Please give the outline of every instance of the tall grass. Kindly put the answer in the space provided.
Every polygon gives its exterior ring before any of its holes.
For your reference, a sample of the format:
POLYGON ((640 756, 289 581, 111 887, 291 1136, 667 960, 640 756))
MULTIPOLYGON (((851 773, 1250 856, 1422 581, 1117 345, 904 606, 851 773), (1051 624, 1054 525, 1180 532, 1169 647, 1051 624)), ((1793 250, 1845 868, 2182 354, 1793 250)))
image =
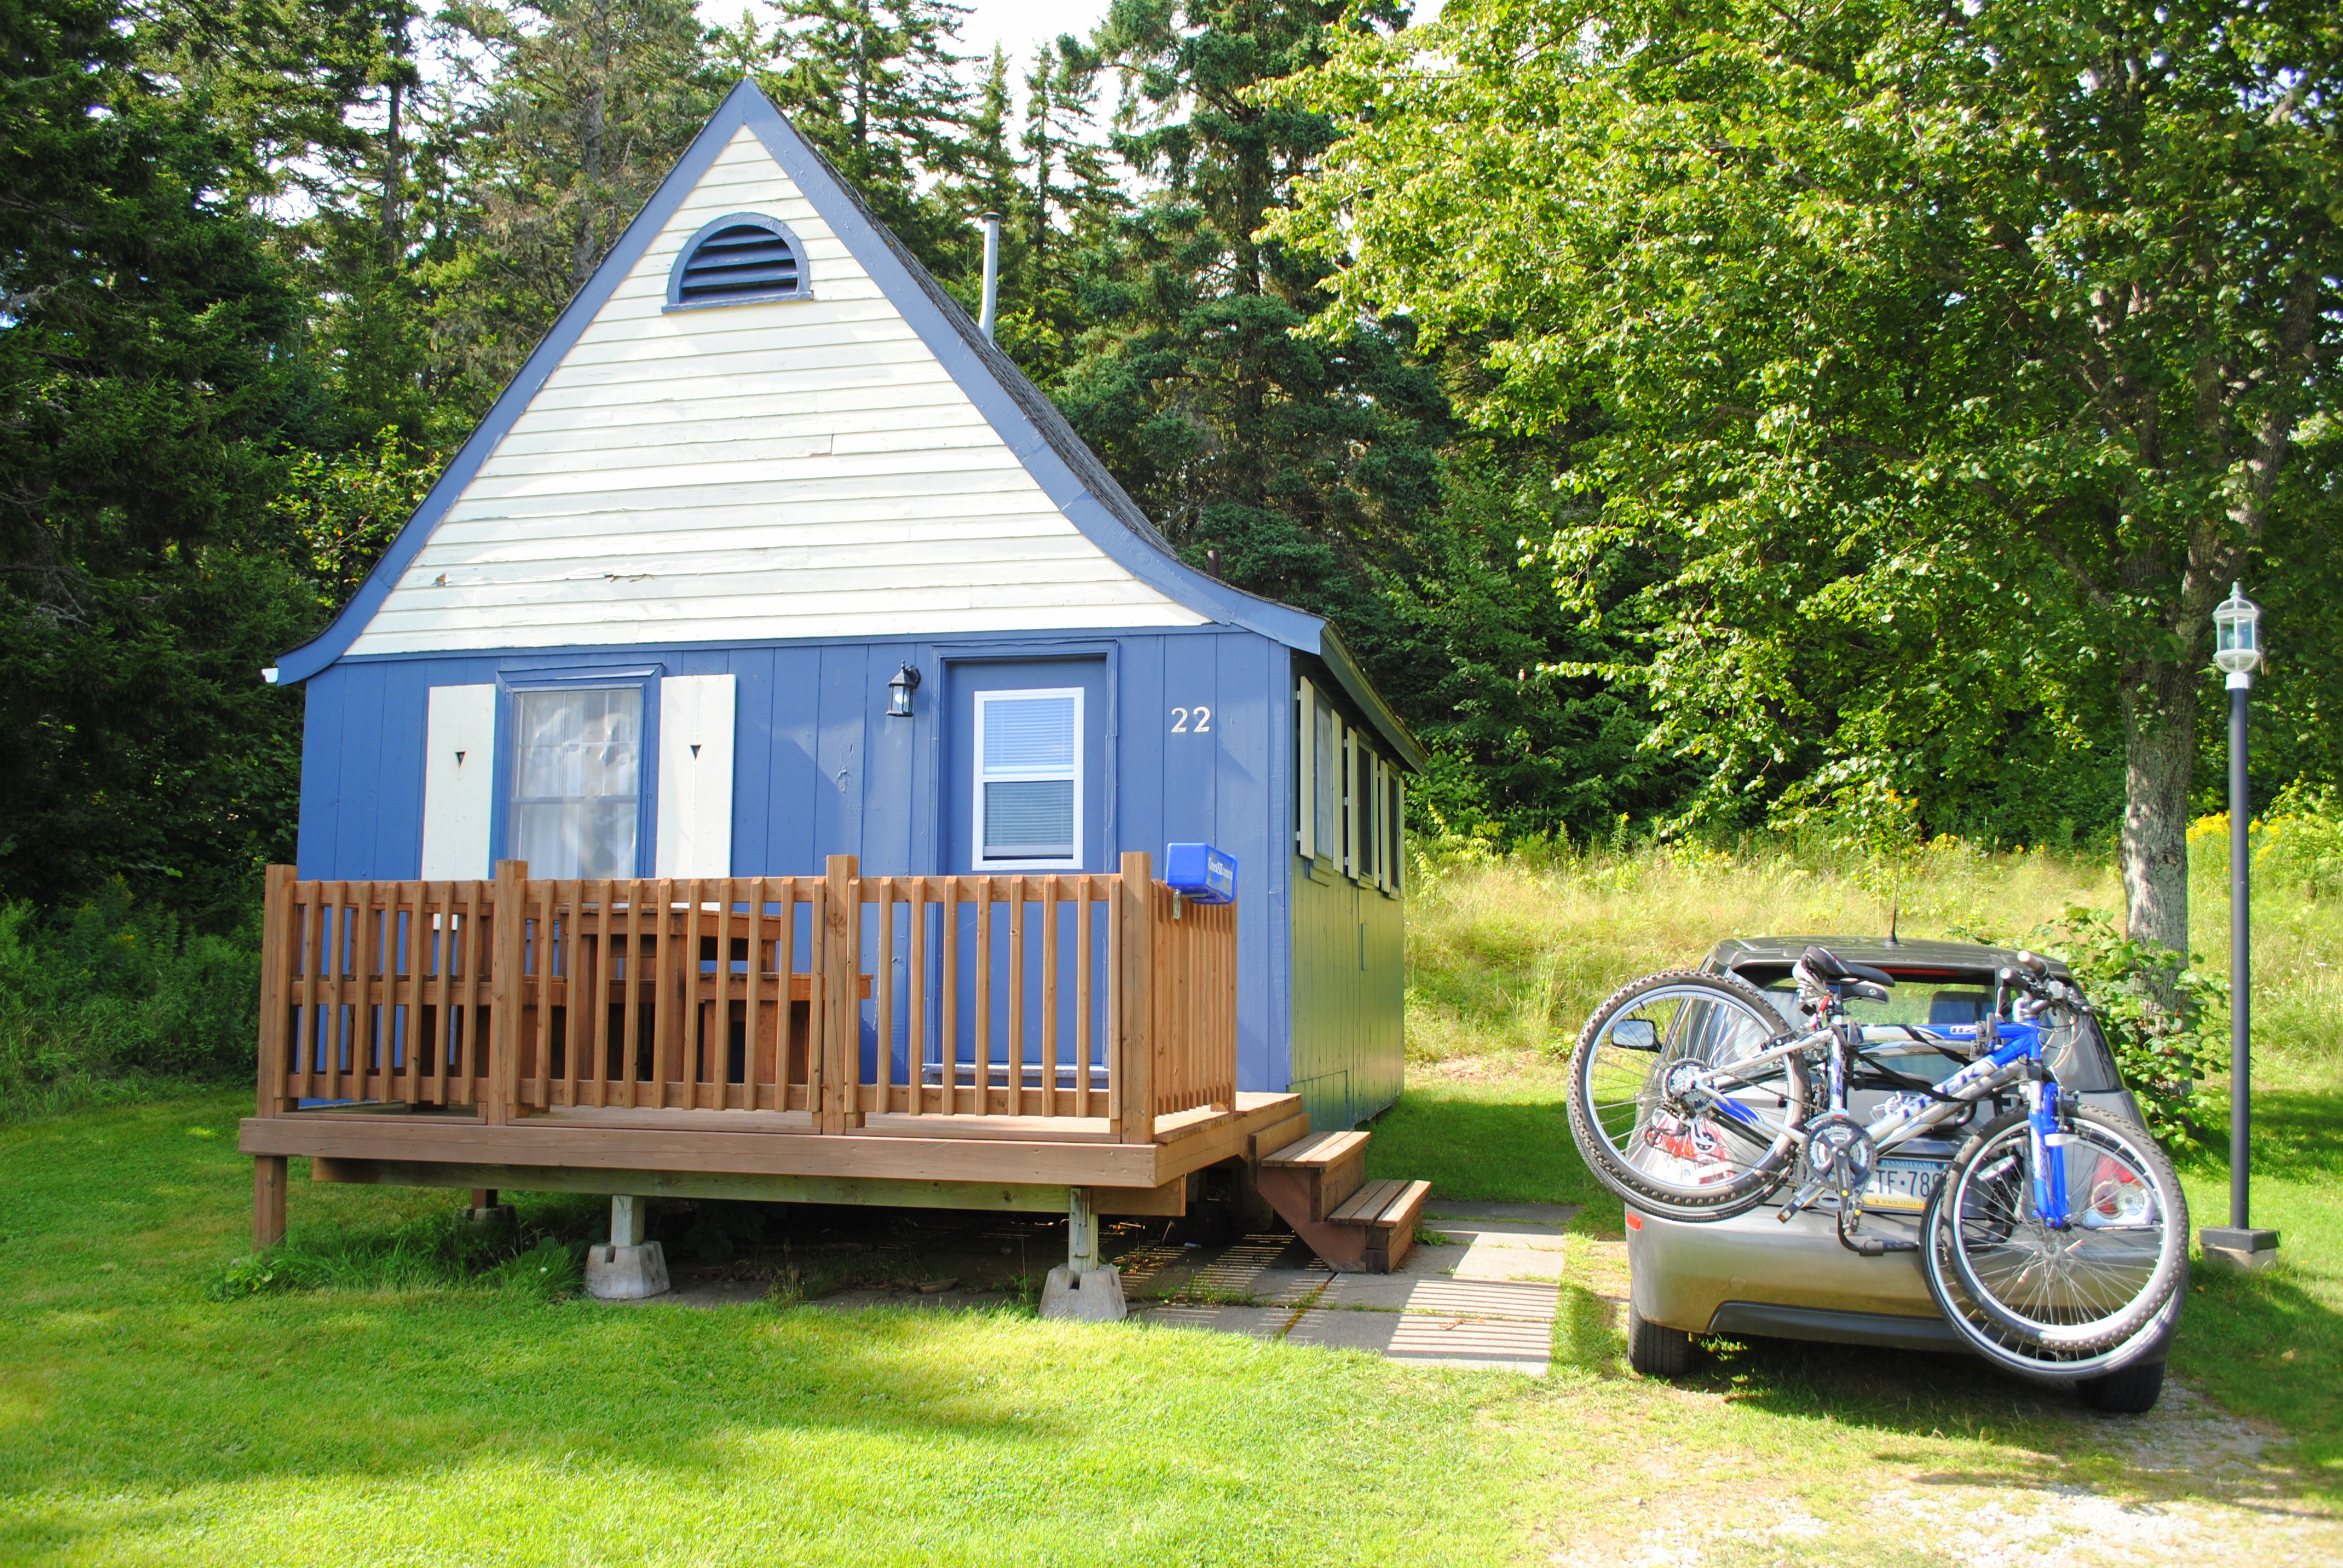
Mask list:
POLYGON ((252 1071, 259 966, 257 926, 226 937, 189 932, 167 911, 136 903, 118 880, 71 910, 45 919, 30 904, 0 905, 0 1123, 83 1106, 140 1098, 162 1089, 246 1077, 252 1071))
MULTIPOLYGON (((1810 844, 1727 849, 1694 844, 1514 848, 1453 839, 1417 842, 1411 859, 1407 1034, 1411 1065, 1449 1076, 1535 1073, 1556 1067, 1588 1014, 1620 984, 1651 970, 1694 965, 1717 940, 1740 935, 1884 935, 1892 913, 1906 938, 1958 937, 1979 930, 2025 934, 2077 905, 2120 913, 2123 895, 2115 865, 2095 858, 2046 851, 1990 852, 1948 838, 1891 864, 1810 844)), ((2343 1076, 2343 900, 2312 898, 2299 881, 2266 879, 2255 898, 2256 1058, 2324 1084, 2343 1076)), ((2228 950, 2226 845, 2217 819, 2193 833, 2192 943, 2200 967, 2226 974, 2228 950)))

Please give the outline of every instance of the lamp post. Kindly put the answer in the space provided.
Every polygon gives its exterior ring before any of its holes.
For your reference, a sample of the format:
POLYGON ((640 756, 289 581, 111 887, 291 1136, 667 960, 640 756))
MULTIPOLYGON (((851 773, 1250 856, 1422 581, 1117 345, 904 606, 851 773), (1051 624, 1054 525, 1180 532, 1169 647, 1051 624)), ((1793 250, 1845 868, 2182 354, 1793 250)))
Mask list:
POLYGON ((2229 782, 2232 1035, 2230 1211, 2228 1226, 2202 1228, 2199 1242, 2205 1257, 2250 1271, 2273 1262, 2279 1241, 2276 1231, 2251 1228, 2249 1211, 2250 1048, 2249 788, 2247 775, 2247 700, 2253 675, 2265 662, 2258 631, 2260 609, 2234 584, 2231 597, 2213 611, 2216 631, 2215 662, 2225 673, 2229 699, 2229 782))

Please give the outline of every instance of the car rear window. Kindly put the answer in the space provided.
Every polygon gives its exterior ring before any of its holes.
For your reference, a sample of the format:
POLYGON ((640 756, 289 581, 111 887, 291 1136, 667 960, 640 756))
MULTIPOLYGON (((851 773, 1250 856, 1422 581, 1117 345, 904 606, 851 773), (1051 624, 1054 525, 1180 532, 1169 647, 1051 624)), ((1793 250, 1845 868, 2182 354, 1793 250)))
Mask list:
MULTIPOLYGON (((1849 999, 1848 1016, 1864 1024, 1947 1025, 1977 1023, 1993 1009, 1992 972, 1934 968, 1904 971, 1891 964, 1878 964, 1899 981, 1885 1002, 1849 999)), ((2077 1091, 2108 1092, 2120 1087, 2108 1050, 2093 1021, 2060 1009, 2047 1017, 2046 1057, 2060 1083, 2077 1091)), ((1873 1053, 1891 1070, 1938 1082, 1966 1064, 1966 1060, 1917 1044, 1873 1053)), ((1734 972, 1764 989, 1786 1020, 1797 1021, 1795 984, 1786 965, 1757 964, 1737 967, 1734 972)))

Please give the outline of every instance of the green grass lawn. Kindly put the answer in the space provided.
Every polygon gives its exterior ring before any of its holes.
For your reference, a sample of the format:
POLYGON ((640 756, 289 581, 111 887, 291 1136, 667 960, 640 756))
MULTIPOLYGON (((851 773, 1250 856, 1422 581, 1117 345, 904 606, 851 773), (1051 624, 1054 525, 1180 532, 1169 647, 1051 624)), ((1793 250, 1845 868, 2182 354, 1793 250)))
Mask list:
MULTIPOLYGON (((1887 1483, 1999 1500, 2085 1487, 2139 1504, 2188 1496, 2194 1481, 2136 1469, 2123 1431, 1961 1360, 1787 1345, 1723 1347, 1681 1388, 1628 1376, 1614 1318, 1584 1285, 1568 1289, 1550 1379, 1399 1368, 1373 1359, 1177 1330, 1045 1324, 1019 1310, 959 1314, 764 1306, 607 1308, 547 1291, 525 1253, 464 1283, 403 1271, 391 1243, 449 1210, 449 1194, 296 1183, 292 1214, 306 1256, 355 1258, 351 1237, 378 1241, 367 1266, 318 1287, 214 1299, 245 1242, 249 1163, 233 1151, 239 1095, 91 1111, 0 1131, 12 1270, 0 1291, 0 1561, 124 1563, 1496 1563, 1620 1550, 1671 1487, 1687 1522, 1740 1504, 1828 1523, 1826 1537, 1759 1538, 1746 1562, 1961 1562, 1957 1538, 1916 1544, 1876 1501, 1887 1483)), ((1393 1146, 1424 1156, 1479 1137, 1504 1157, 1434 1168, 1459 1197, 1583 1199, 1584 1177, 1540 1150, 1551 1085, 1429 1082, 1389 1118, 1393 1146)), ((2210 1350, 2295 1302, 2300 1286, 2261 1281, 2192 1302, 2189 1329, 2210 1350)), ((2259 1468, 2255 1495, 2298 1507, 2337 1489, 2333 1469, 2280 1458, 2259 1468)), ((525 1224, 568 1201, 521 1197, 525 1224)))
MULTIPOLYGON (((1612 1562, 1965 1563, 2030 1520, 2061 1532, 2077 1496, 2104 1498, 2122 1522, 2213 1518, 2240 1551, 2263 1529, 2298 1553, 2343 1497, 2343 1107, 2332 1064, 2298 1048, 2261 1091, 2256 1218, 2285 1233, 2282 1266, 2249 1280, 2202 1272, 2192 1288, 2173 1364, 2184 1382, 2286 1438, 2234 1463, 2141 1446, 2206 1423, 2183 1404, 2177 1427, 2104 1421, 1966 1359, 1765 1342, 1715 1347, 1681 1386, 1629 1375, 1614 1304, 1619 1216, 1571 1151, 1553 1044, 1585 996, 1704 930, 1755 930, 1822 908, 1832 893, 1784 872, 1701 913, 1703 886, 1666 869, 1581 879, 1554 909, 1503 868, 1418 894, 1410 1093, 1373 1124, 1373 1173, 1429 1177, 1445 1198, 1580 1202, 1549 1379, 1404 1368, 1367 1357, 1166 1328, 1042 1323, 1019 1307, 961 1314, 783 1306, 610 1308, 576 1299, 569 1236, 581 1233, 580 1200, 520 1196, 523 1244, 451 1267, 452 1194, 311 1183, 295 1161, 292 1246, 260 1271, 246 1263, 250 1162, 234 1151, 243 1094, 184 1097, 0 1127, 0 1562, 167 1563, 1253 1563, 1612 1562), (1654 913, 1635 901, 1671 876, 1654 913)), ((2036 865, 1916 895, 1906 909, 2057 898, 2077 873, 2036 865)), ((2183 1167, 2199 1221, 2225 1212, 2226 1172, 2215 1150, 2183 1167)), ((2293 1017, 2323 1029, 2332 1006, 2295 995, 2293 1017)))

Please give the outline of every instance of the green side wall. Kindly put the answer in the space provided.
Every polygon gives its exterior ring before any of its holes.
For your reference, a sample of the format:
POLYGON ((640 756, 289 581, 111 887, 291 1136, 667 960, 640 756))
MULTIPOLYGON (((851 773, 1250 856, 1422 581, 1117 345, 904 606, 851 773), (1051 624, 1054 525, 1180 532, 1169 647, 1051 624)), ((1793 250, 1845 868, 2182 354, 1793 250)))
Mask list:
POLYGON ((1388 1106, 1401 1092, 1403 1071, 1403 900, 1332 873, 1331 882, 1320 881, 1290 847, 1292 920, 1292 1088, 1302 1095, 1316 1130, 1350 1127, 1388 1106))

